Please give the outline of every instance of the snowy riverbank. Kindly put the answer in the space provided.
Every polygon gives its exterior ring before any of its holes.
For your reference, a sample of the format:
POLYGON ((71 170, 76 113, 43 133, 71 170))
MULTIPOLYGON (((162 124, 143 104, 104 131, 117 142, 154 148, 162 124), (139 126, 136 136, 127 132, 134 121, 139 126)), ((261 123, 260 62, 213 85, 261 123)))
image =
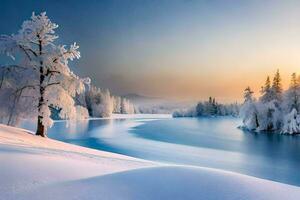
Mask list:
POLYGON ((288 185, 219 170, 205 168, 182 166, 170 166, 106 152, 85 148, 35 136, 22 129, 14 128, 0 125, 0 199, 8 200, 13 199, 92 199, 203 199, 285 199, 298 199, 300 195, 300 188, 288 185))

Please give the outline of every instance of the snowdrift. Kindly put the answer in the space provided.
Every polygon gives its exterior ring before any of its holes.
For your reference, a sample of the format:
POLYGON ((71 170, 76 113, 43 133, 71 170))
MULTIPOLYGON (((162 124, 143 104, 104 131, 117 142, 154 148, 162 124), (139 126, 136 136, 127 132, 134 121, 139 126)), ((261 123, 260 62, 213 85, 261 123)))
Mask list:
POLYGON ((10 200, 26 199, 35 200, 42 200, 84 199, 90 200, 97 199, 131 199, 143 200, 154 199, 203 199, 207 200, 214 199, 230 200, 241 199, 268 199, 272 200, 281 199, 298 200, 300 196, 300 188, 298 187, 229 172, 205 168, 182 166, 173 166, 160 164, 111 153, 93 150, 60 142, 53 140, 34 136, 24 130, 0 125, 0 199, 10 200))

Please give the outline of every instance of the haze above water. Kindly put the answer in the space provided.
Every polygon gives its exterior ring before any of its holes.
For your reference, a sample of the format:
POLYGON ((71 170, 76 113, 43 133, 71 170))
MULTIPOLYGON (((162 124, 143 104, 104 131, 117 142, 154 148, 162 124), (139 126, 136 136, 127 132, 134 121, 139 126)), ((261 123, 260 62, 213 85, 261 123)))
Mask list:
POLYGON ((216 168, 245 174, 257 177, 300 186, 300 137, 275 134, 255 134, 245 132, 237 128, 241 123, 240 119, 228 117, 221 117, 217 118, 186 118, 164 119, 139 119, 89 120, 77 122, 66 127, 64 122, 56 122, 53 127, 49 130, 49 137, 70 143, 88 147, 122 154, 139 158, 168 163, 183 164, 216 168))

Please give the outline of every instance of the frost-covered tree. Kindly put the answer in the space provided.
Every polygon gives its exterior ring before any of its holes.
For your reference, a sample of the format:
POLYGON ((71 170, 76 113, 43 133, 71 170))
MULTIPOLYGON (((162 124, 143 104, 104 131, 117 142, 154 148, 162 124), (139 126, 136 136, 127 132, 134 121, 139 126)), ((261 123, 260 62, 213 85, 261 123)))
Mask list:
POLYGON ((282 128, 281 133, 288 134, 295 134, 300 133, 300 116, 295 108, 293 108, 291 112, 285 115, 284 120, 284 124, 282 128))
MULTIPOLYGON (((58 25, 50 21, 45 12, 38 15, 32 14, 30 20, 24 21, 20 29, 17 34, 5 35, 0 35, 0 52, 9 56, 15 60, 17 68, 24 68, 21 79, 16 79, 17 73, 11 73, 12 78, 6 79, 7 86, 1 88, 2 96, 5 99, 9 94, 6 93, 7 90, 11 90, 20 106, 22 101, 29 103, 28 108, 23 114, 27 117, 31 115, 37 117, 37 129, 36 134, 45 137, 47 127, 51 126, 53 122, 50 117, 51 112, 49 107, 59 108, 61 117, 73 119, 76 118, 76 109, 73 97, 77 94, 83 92, 85 88, 84 83, 88 83, 90 79, 81 79, 74 74, 68 66, 68 61, 80 58, 79 46, 75 43, 68 48, 64 45, 57 45, 55 42, 58 37, 55 33, 55 29, 57 29, 58 25), (16 81, 21 83, 15 84, 16 81)), ((19 113, 21 111, 14 111, 19 113)))
POLYGON ((196 106, 191 108, 175 110, 173 113, 173 117, 200 117, 219 116, 228 116, 226 115, 234 116, 238 116, 239 112, 239 107, 240 107, 237 103, 227 104, 223 104, 219 103, 214 99, 216 98, 209 97, 208 101, 200 102, 198 102, 196 106))
POLYGON ((112 114, 114 106, 114 99, 110 94, 109 90, 105 90, 103 91, 99 88, 92 86, 86 93, 86 100, 88 111, 89 109, 90 116, 95 117, 110 117, 112 114))
POLYGON ((76 119, 80 120, 84 119, 88 119, 89 118, 89 114, 87 108, 79 105, 77 105, 75 106, 76 112, 76 119))
MULTIPOLYGON (((191 108, 176 110, 172 113, 173 118, 174 117, 198 117, 197 114, 197 112, 195 108, 193 107, 191 108)), ((200 104, 197 104, 197 108, 198 106, 200 104)))
POLYGON ((0 67, 0 74, 1 78, 0 87, 0 119, 1 123, 5 123, 9 125, 13 125, 17 123, 22 116, 30 116, 32 110, 31 107, 33 99, 29 96, 25 98, 24 94, 32 91, 32 87, 23 86, 28 83, 26 79, 23 78, 24 76, 28 78, 33 74, 28 72, 25 67, 23 67, 16 65, 9 65, 0 67))
POLYGON ((273 96, 271 88, 271 83, 269 75, 266 80, 265 84, 262 88, 261 90, 261 94, 262 96, 260 97, 260 101, 264 103, 269 102, 273 100, 273 96))
POLYGON ((244 103, 247 102, 253 102, 254 99, 253 94, 254 93, 249 86, 244 90, 244 103))
POLYGON ((122 98, 121 101, 121 113, 124 114, 133 114, 135 113, 135 109, 133 104, 127 99, 126 98, 122 98))
POLYGON ((135 107, 134 106, 128 99, 119 97, 120 96, 112 96, 109 91, 110 90, 101 90, 101 89, 94 86, 91 86, 89 90, 87 90, 85 95, 86 99, 86 103, 90 116, 95 117, 110 117, 113 113, 126 114, 132 114, 136 113, 135 107))
POLYGON ((243 121, 243 123, 248 129, 253 130, 257 129, 259 126, 258 116, 258 112, 256 106, 256 101, 254 97, 253 96, 253 92, 250 87, 247 87, 244 91, 244 102, 241 107, 239 115, 242 117, 243 121))
POLYGON ((206 111, 206 110, 205 106, 203 102, 199 102, 196 106, 196 116, 200 116, 203 115, 206 111))
POLYGON ((300 84, 298 81, 296 73, 293 73, 291 77, 291 82, 289 87, 287 91, 284 93, 283 98, 283 110, 286 112, 290 112, 294 109, 296 109, 297 112, 299 112, 300 106, 300 84))
POLYGON ((121 97, 117 96, 116 96, 114 97, 113 98, 113 102, 114 108, 113 109, 113 113, 121 113, 121 97))
POLYGON ((278 69, 273 80, 272 86, 270 88, 270 83, 267 79, 264 89, 264 91, 258 101, 252 101, 251 98, 252 93, 247 89, 244 94, 245 100, 244 104, 242 105, 240 114, 243 120, 244 127, 250 130, 261 131, 274 131, 280 133, 291 134, 295 134, 300 133, 300 117, 299 113, 300 105, 300 85, 299 78, 294 72, 291 77, 291 82, 287 91, 283 91, 281 84, 281 79, 278 69), (270 93, 266 92, 270 89, 270 93))
POLYGON ((271 82, 269 76, 268 76, 264 86, 261 91, 262 95, 259 100, 256 104, 256 106, 258 110, 259 125, 258 130, 262 130, 271 131, 275 130, 282 125, 282 116, 280 115, 281 111, 282 92, 281 79, 280 75, 279 70, 277 70, 273 79, 272 85, 271 87, 271 82))
POLYGON ((300 85, 299 80, 297 77, 296 73, 293 73, 291 77, 291 81, 290 85, 288 89, 284 94, 283 96, 282 109, 282 113, 284 116, 283 126, 281 132, 289 134, 300 133, 300 117, 299 113, 300 105, 300 85))
POLYGON ((282 97, 282 91, 283 91, 281 83, 281 77, 279 71, 280 70, 277 70, 273 79, 272 87, 271 90, 273 94, 273 99, 275 99, 277 101, 281 101, 282 97))

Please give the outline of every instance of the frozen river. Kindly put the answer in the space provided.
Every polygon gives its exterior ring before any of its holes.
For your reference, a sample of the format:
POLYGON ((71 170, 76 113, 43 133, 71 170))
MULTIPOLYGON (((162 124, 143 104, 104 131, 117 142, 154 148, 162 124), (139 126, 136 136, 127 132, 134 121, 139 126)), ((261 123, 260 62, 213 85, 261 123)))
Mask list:
POLYGON ((255 134, 245 132, 237 128, 241 123, 240 119, 229 117, 207 118, 175 118, 163 119, 154 117, 151 119, 147 118, 131 119, 106 119, 79 121, 71 124, 67 128, 65 122, 56 122, 53 127, 49 130, 49 137, 70 143, 83 146, 117 153, 140 158, 168 163, 190 165, 202 166, 227 170, 262 178, 300 186, 300 137, 274 134, 255 134))

